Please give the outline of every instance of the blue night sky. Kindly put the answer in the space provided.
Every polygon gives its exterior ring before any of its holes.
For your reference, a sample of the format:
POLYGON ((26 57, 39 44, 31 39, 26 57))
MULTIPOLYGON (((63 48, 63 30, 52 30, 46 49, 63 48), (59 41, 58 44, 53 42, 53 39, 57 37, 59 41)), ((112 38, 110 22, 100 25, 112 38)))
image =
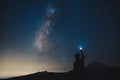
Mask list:
POLYGON ((120 53, 120 35, 119 37, 120 31, 120 21, 120 16, 119 1, 115 0, 0 0, 0 67, 0 73, 1 77, 5 77, 18 75, 36 72, 39 71, 67 71, 71 69, 72 69, 72 65, 74 61, 74 54, 79 51, 79 46, 83 47, 86 58, 85 59, 85 63, 86 65, 90 63, 95 61, 103 63, 108 65, 115 66, 120 66, 120 59, 119 61, 120 53))

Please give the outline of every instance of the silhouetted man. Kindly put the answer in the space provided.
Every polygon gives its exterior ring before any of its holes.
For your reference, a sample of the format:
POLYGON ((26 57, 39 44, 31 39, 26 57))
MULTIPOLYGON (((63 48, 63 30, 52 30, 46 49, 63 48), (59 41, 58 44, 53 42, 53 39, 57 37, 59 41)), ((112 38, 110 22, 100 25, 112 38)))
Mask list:
POLYGON ((83 50, 81 48, 80 52, 75 54, 75 57, 76 61, 74 63, 73 68, 74 74, 76 79, 78 80, 78 78, 83 79, 84 77, 85 70, 84 67, 84 57, 83 50))

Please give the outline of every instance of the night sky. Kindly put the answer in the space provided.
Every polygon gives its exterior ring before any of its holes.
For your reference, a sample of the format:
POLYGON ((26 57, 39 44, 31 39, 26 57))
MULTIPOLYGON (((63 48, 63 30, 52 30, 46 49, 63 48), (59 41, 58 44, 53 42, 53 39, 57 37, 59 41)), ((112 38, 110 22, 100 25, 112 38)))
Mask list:
POLYGON ((103 63, 112 66, 120 66, 120 59, 119 61, 120 55, 120 35, 119 37, 120 31, 120 11, 119 0, 64 0, 0 0, 0 77, 7 77, 27 74, 42 71, 63 72, 71 70, 73 66, 74 58, 74 54, 79 51, 79 47, 82 47, 84 49, 85 59, 85 63, 86 65, 91 63, 95 61, 103 63))

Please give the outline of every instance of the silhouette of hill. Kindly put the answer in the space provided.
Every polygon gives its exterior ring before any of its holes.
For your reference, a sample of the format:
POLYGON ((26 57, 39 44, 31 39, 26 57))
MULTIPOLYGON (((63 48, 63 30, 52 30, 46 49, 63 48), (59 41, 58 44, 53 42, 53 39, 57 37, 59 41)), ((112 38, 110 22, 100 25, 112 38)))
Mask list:
MULTIPOLYGON (((118 67, 111 67, 107 65, 100 63, 94 62, 92 63, 87 65, 86 67, 86 71, 85 80, 120 80, 120 68, 118 67)), ((43 72, 39 72, 27 75, 21 76, 10 78, 4 79, 0 79, 1 80, 75 80, 73 76, 73 74, 74 74, 72 70, 68 72, 61 73, 47 72, 48 71, 43 72)), ((78 80, 80 80, 79 78, 78 80)))
POLYGON ((120 75, 120 68, 115 67, 111 67, 105 64, 94 62, 90 64, 86 67, 86 73, 87 79, 92 80, 120 80, 119 73, 120 75))
POLYGON ((87 71, 90 72, 100 72, 104 70, 109 70, 113 68, 105 64, 96 62, 92 62, 92 63, 87 65, 86 68, 87 71))

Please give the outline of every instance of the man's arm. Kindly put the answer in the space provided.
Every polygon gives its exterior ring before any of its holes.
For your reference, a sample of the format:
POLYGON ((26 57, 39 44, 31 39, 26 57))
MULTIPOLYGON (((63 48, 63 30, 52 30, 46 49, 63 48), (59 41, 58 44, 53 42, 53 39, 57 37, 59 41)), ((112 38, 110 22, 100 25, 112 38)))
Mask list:
POLYGON ((85 56, 84 55, 83 50, 80 50, 81 55, 81 59, 84 59, 85 56))

